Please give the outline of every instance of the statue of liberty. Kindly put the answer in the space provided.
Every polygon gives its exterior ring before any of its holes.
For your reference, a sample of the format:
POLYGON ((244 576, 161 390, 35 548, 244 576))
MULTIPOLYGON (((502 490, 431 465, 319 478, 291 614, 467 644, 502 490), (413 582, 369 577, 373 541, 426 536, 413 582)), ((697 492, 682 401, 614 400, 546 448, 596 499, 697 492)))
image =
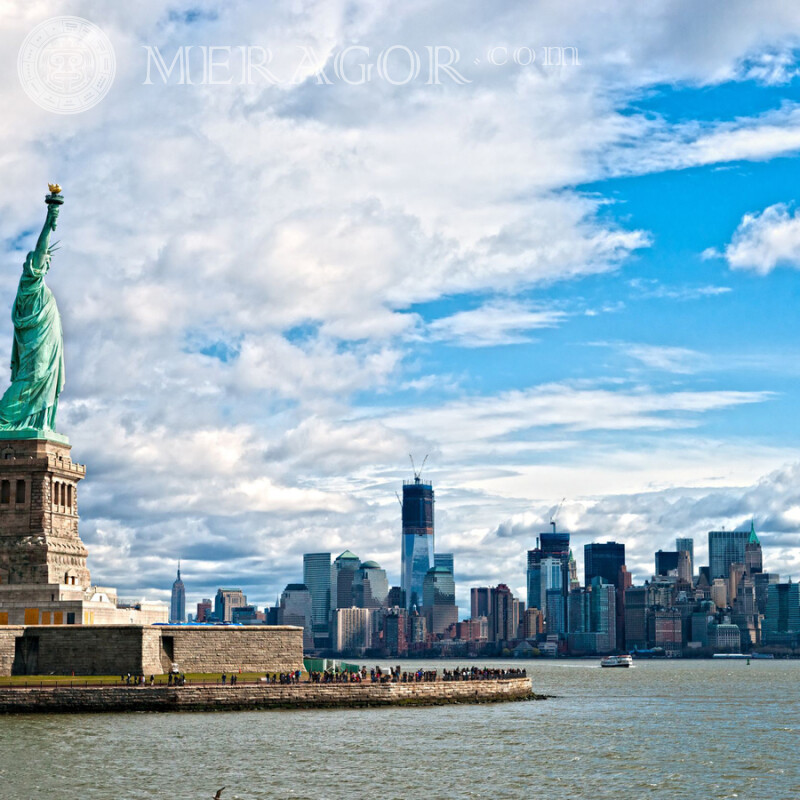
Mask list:
POLYGON ((61 320, 54 296, 43 280, 49 270, 54 246, 50 246, 50 235, 55 230, 60 205, 64 202, 58 184, 50 186, 51 193, 46 196, 47 216, 34 251, 29 252, 25 260, 12 313, 14 336, 11 358, 11 383, 0 401, 0 438, 50 438, 65 440, 63 436, 54 433, 58 399, 65 382, 61 320))

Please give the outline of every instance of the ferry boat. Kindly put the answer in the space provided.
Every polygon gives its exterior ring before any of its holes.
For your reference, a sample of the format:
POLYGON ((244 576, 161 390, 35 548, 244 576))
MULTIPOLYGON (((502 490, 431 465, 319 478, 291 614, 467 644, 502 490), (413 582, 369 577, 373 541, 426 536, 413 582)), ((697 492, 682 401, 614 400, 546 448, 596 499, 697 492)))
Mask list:
POLYGON ((633 664, 633 658, 629 655, 622 655, 616 656, 612 655, 606 657, 601 660, 601 667, 631 667, 633 664))

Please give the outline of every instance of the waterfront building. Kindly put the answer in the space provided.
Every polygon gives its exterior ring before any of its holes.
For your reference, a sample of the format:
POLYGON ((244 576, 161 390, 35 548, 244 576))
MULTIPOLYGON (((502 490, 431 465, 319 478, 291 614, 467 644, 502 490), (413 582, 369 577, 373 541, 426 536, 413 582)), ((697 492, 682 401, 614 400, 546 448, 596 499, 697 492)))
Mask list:
POLYGON ((560 635, 567 632, 566 605, 566 598, 559 587, 552 589, 548 589, 545 594, 545 622, 547 635, 560 635))
POLYGON ((332 613, 333 630, 332 637, 334 650, 340 653, 358 655, 363 655, 364 651, 371 646, 370 609, 353 607, 349 608, 337 608, 332 613))
POLYGON ((170 617, 169 621, 172 623, 181 623, 185 622, 186 616, 186 611, 185 586, 181 579, 180 570, 180 562, 177 571, 177 577, 172 586, 171 594, 170 617))
POLYGON ((410 643, 410 649, 423 649, 427 643, 428 634, 427 627, 427 621, 424 615, 420 614, 415 605, 411 610, 409 618, 410 643))
POLYGON ((576 654, 600 654, 613 652, 616 648, 616 588, 613 584, 605 583, 601 577, 597 576, 592 579, 590 587, 573 589, 568 596, 568 624, 567 641, 569 651, 576 654))
POLYGON ((492 591, 490 587, 473 587, 471 590, 471 617, 474 619, 480 617, 489 617, 491 612, 491 593, 492 591))
POLYGON ((732 653, 741 653, 741 633, 739 627, 733 624, 729 620, 724 622, 718 623, 713 622, 708 625, 708 630, 709 646, 718 651, 732 653))
POLYGON ((595 652, 602 654, 614 652, 617 648, 616 625, 616 587, 611 583, 607 583, 600 575, 592 578, 590 596, 590 631, 596 635, 595 652))
POLYGON ((797 647, 800 639, 800 583, 770 583, 767 588, 767 595, 766 612, 763 623, 763 644, 768 645, 776 645, 792 647, 797 647))
POLYGON ((361 563, 353 578, 353 605, 364 608, 379 608, 385 606, 388 598, 389 588, 386 572, 376 561, 366 561, 361 563))
POLYGON ((544 632, 544 613, 538 608, 535 607, 531 608, 526 608, 523 615, 522 629, 523 638, 528 639, 534 639, 544 632))
POLYGON ((590 592, 585 588, 580 587, 571 590, 567 598, 567 619, 566 632, 571 633, 581 633, 590 631, 590 592))
POLYGON ((710 601, 704 601, 699 604, 699 609, 692 612, 690 619, 691 630, 690 641, 696 645, 703 647, 709 647, 709 626, 714 620, 714 604, 710 601))
POLYGON ((345 550, 335 560, 331 568, 331 582, 330 586, 331 600, 331 611, 340 608, 350 608, 353 604, 353 584, 356 572, 359 568, 361 563, 360 558, 349 550, 345 550))
POLYGON ((615 600, 616 610, 616 642, 618 650, 625 650, 627 646, 626 642, 625 625, 625 591, 632 586, 632 576, 624 565, 620 567, 616 584, 616 596, 615 600))
POLYGON ((750 538, 750 531, 710 531, 708 537, 710 579, 721 578, 727 578, 731 562, 745 563, 745 547, 750 538))
MULTIPOLYGON (((656 606, 652 608, 648 617, 648 643, 650 647, 662 647, 668 655, 680 655, 682 650, 682 622, 680 610, 676 608, 665 608, 656 606)), ((736 630, 738 636, 738 627, 736 630)))
POLYGON ((315 646, 323 648, 329 644, 329 626, 331 591, 331 553, 327 552, 321 553, 309 553, 303 555, 303 584, 307 586, 312 598, 312 628, 315 646))
POLYGON ((423 483, 417 473, 412 481, 405 481, 403 485, 402 516, 401 575, 401 586, 405 590, 408 606, 421 605, 424 579, 429 569, 434 566, 434 492, 431 484, 423 483))
POLYGON ((676 540, 676 550, 679 552, 687 552, 689 556, 689 572, 692 577, 694 574, 694 543, 693 538, 679 537, 676 540))
POLYGON ((648 631, 648 617, 650 605, 650 593, 648 585, 640 587, 630 587, 625 592, 625 645, 628 650, 640 649, 647 649, 648 631))
POLYGON ((488 619, 485 617, 478 617, 456 623, 455 630, 456 634, 456 638, 469 642, 486 642, 488 639, 488 619))
POLYGON ((748 575, 754 575, 763 572, 763 563, 762 548, 754 527, 754 521, 751 521, 751 530, 745 548, 745 557, 744 562, 748 575))
POLYGON ((516 639, 519 625, 519 602, 506 584, 500 584, 491 590, 491 612, 488 618, 488 641, 499 644, 516 639))
POLYGON ((607 583, 617 586, 620 568, 625 564, 625 544, 613 542, 584 544, 584 586, 590 586, 594 577, 600 577, 607 583))
POLYGON ((233 608, 239 607, 247 605, 247 600, 241 589, 237 588, 219 588, 215 597, 214 610, 214 615, 217 622, 232 622, 232 616, 233 608))
POLYGON ((210 598, 204 598, 201 602, 197 603, 196 623, 202 623, 207 622, 212 615, 213 603, 210 598))
POLYGON ((458 620, 458 609, 455 603, 455 585, 452 573, 446 567, 433 567, 427 572, 423 585, 423 609, 428 621, 428 632, 434 634, 442 634, 458 620))

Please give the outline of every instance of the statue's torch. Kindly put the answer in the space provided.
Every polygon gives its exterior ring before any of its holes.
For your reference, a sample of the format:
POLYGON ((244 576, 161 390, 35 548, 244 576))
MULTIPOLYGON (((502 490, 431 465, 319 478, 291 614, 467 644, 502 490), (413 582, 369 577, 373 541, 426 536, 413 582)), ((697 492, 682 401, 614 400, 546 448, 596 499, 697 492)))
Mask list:
POLYGON ((51 227, 53 231, 56 229, 56 224, 59 208, 64 202, 64 199, 62 194, 60 185, 56 184, 48 184, 50 191, 45 197, 45 201, 48 206, 48 211, 51 216, 51 227))

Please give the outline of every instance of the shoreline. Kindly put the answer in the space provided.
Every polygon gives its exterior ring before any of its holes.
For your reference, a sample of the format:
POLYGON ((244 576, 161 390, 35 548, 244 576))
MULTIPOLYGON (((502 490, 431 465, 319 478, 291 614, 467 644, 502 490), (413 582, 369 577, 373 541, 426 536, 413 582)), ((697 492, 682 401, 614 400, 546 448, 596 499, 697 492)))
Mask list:
POLYGON ((233 686, 208 685, 162 686, 4 687, 0 689, 0 714, 53 713, 95 713, 145 711, 221 711, 388 707, 393 706, 430 706, 456 704, 477 704, 545 699, 544 695, 534 694, 530 677, 516 677, 473 681, 439 681, 412 683, 337 683, 265 684, 245 684, 233 686))

